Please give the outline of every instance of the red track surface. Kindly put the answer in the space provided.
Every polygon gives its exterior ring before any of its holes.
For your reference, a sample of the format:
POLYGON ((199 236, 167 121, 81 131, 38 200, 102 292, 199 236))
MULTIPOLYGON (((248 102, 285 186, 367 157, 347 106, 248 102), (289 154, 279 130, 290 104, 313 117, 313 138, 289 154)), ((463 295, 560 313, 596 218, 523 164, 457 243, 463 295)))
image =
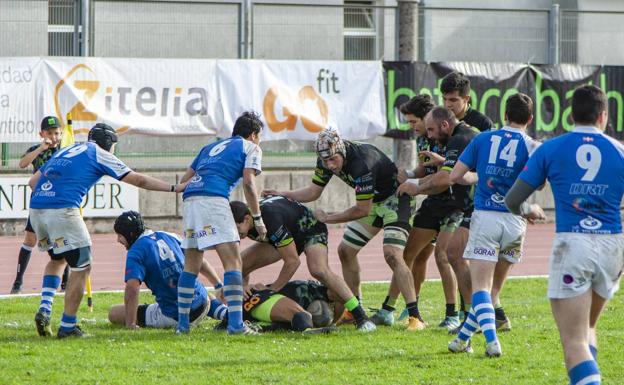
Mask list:
MULTIPOLYGON (((112 234, 97 234, 92 236, 94 257, 92 276, 93 291, 102 290, 122 289, 125 252, 124 248, 116 242, 116 236, 112 234)), ((554 234, 554 224, 541 224, 529 227, 525 247, 525 255, 523 261, 512 270, 512 275, 521 276, 547 274, 549 254, 554 234)), ((359 259, 362 270, 362 281, 390 280, 391 273, 383 258, 381 251, 382 236, 378 235, 360 252, 359 259)), ((0 294, 9 294, 14 278, 18 252, 23 239, 19 237, 0 237, 0 294)), ((43 269, 49 258, 47 254, 35 249, 24 278, 23 293, 36 293, 40 291, 43 269)), ((343 229, 331 229, 329 240, 330 255, 329 257, 331 268, 341 276, 340 264, 336 250, 343 233, 343 229)), ((282 263, 263 268, 254 273, 252 282, 271 282, 277 275, 282 263)), ((221 275, 223 271, 221 265, 215 252, 207 252, 205 256, 221 275)), ((294 278, 303 279, 310 278, 304 259, 294 278)), ((438 272, 432 257, 429 262, 428 278, 439 278, 438 272)), ((249 245, 251 241, 243 240, 242 247, 249 245)))

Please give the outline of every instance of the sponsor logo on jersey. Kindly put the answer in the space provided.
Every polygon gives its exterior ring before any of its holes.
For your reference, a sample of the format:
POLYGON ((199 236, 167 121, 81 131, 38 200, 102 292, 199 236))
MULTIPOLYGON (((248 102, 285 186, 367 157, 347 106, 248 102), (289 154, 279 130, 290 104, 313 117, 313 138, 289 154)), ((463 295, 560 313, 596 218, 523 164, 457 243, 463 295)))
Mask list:
POLYGON ((505 197, 500 194, 497 191, 495 194, 491 195, 491 200, 496 203, 498 204, 502 204, 504 203, 504 199, 505 197))
POLYGON ((603 225, 601 221, 590 216, 588 216, 580 221, 579 224, 583 229, 590 230, 595 230, 600 229, 603 225))
POLYGON ((53 184, 49 181, 48 181, 41 185, 41 190, 46 191, 48 191, 53 188, 53 184))
POLYGON ((199 183, 202 179, 202 177, 201 176, 196 174, 191 180, 190 183, 199 183))

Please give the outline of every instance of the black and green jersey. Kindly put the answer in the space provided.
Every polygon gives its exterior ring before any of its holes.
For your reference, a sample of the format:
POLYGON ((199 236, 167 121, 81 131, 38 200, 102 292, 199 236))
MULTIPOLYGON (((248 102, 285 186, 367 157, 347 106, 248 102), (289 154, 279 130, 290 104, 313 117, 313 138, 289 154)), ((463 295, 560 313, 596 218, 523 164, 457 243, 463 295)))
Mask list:
MULTIPOLYGON (((33 173, 37 172, 59 149, 61 147, 59 146, 53 148, 49 148, 41 152, 31 163, 33 166, 33 173)), ((32 146, 27 149, 23 156, 36 150, 40 145, 38 144, 32 146)))
MULTIPOLYGON (((346 141, 345 139, 346 156, 342 170, 337 176, 347 184, 355 189, 356 196, 356 200, 364 200, 373 199, 374 203, 381 202, 395 193, 398 186, 397 177, 398 172, 394 163, 380 150, 376 147, 370 144, 346 141)), ((321 159, 319 157, 312 182, 322 187, 325 187, 334 174, 328 169, 324 167, 321 159)))
POLYGON ((469 106, 463 118, 459 120, 470 126, 477 128, 481 132, 492 130, 494 126, 493 122, 487 116, 476 110, 470 107, 469 106))
MULTIPOLYGON (((419 163, 430 161, 429 157, 424 156, 419 154, 422 151, 429 151, 434 152, 444 157, 445 155, 445 146, 441 145, 436 141, 428 138, 424 136, 419 136, 416 140, 418 159, 419 163)), ((451 200, 451 195, 450 188, 438 194, 433 194, 428 196, 427 199, 431 199, 443 201, 444 200, 451 200)), ((436 166, 425 166, 424 170, 426 175, 431 175, 437 173, 438 169, 436 166)))
MULTIPOLYGON (((443 170, 451 171, 457 162, 461 154, 471 141, 479 132, 476 128, 468 125, 461 121, 453 130, 452 136, 447 140, 446 149, 445 160, 442 167, 443 170)), ((472 204, 472 196, 471 192, 472 186, 468 186, 457 184, 452 186, 451 190, 453 198, 458 208, 463 209, 470 207, 472 204)))
MULTIPOLYGON (((298 202, 281 196, 272 196, 260 200, 260 206, 261 214, 267 230, 266 242, 270 243, 277 248, 284 247, 294 242, 299 253, 303 252, 306 246, 311 242, 327 244, 327 228, 325 224, 317 220, 310 209, 298 202)), ((256 240, 259 234, 253 227, 248 234, 250 238, 256 240)))
POLYGON ((329 302, 327 291, 327 287, 316 281, 311 281, 295 280, 287 283, 278 293, 287 297, 298 303, 302 308, 307 309, 311 302, 318 300, 329 302))

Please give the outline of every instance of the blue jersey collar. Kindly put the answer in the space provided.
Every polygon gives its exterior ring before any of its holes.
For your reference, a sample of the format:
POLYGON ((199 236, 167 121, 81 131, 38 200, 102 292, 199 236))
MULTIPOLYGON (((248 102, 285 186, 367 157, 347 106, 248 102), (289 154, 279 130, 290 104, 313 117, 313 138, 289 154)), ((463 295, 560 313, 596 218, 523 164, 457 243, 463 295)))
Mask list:
POLYGON ((525 131, 521 129, 508 126, 504 126, 500 129, 503 130, 517 133, 521 133, 525 132, 525 131))
POLYGON ((596 127, 592 126, 575 126, 572 132, 578 133, 595 134, 602 134, 603 132, 596 127))

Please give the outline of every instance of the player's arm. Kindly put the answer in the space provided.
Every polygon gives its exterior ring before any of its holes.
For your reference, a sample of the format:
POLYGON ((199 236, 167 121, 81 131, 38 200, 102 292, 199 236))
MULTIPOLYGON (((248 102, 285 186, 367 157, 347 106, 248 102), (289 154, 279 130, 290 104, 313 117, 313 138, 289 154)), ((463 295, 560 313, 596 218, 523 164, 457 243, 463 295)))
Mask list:
POLYGON ((190 180, 195 174, 195 170, 193 168, 189 167, 188 167, 185 173, 182 177, 180 181, 181 184, 183 184, 190 180))
POLYGON ((264 223, 262 219, 257 191, 255 182, 257 170, 253 168, 245 168, 243 171, 243 192, 247 203, 250 209, 254 224, 259 236, 259 240, 263 240, 266 236, 267 231, 264 223))
POLYGON ((29 166, 34 160, 40 154, 48 148, 51 143, 50 139, 45 139, 40 146, 39 146, 32 151, 25 153, 20 160, 18 164, 20 168, 25 168, 29 166))
POLYGON ((331 224, 336 223, 343 223, 363 218, 369 214, 373 205, 373 198, 363 200, 356 200, 356 204, 345 210, 337 213, 328 214, 319 209, 315 210, 314 214, 317 219, 322 222, 331 224))
POLYGON ((38 182, 41 176, 41 171, 39 170, 33 174, 29 180, 28 185, 33 191, 38 182))
POLYGON ((472 185, 478 183, 478 177, 476 173, 470 171, 470 167, 465 164, 460 160, 455 164, 449 176, 451 184, 472 185))
POLYGON ((416 183, 412 183, 409 180, 398 187, 397 192, 398 195, 408 194, 412 196, 421 195, 431 195, 440 193, 449 188, 452 184, 449 177, 450 173, 449 170, 443 169, 425 178, 421 179, 416 183))
POLYGON ((403 183, 409 179, 420 178, 424 177, 426 175, 425 172, 425 167, 423 164, 419 164, 412 170, 407 170, 399 168, 398 170, 397 179, 399 183, 403 183))
POLYGON ((177 184, 173 185, 156 178, 152 177, 148 175, 132 171, 131 171, 122 178, 120 180, 124 182, 146 190, 169 192, 179 192, 181 185, 177 184))
POLYGON ((124 298, 125 318, 125 326, 128 328, 137 328, 137 311, 139 303, 140 281, 136 279, 130 279, 126 281, 124 298))
POLYGON ((535 190, 531 185, 518 178, 506 195, 504 200, 505 204, 509 210, 512 213, 523 217, 532 223, 536 220, 545 220, 545 213, 539 205, 535 204, 530 204, 526 201, 535 190))
POLYGON ((289 191, 280 191, 269 189, 263 190, 262 195, 265 196, 276 195, 283 196, 292 200, 300 202, 309 202, 317 200, 321 195, 324 189, 325 188, 316 184, 313 184, 297 190, 289 191))
POLYGON ((222 283, 220 280, 218 275, 212 266, 205 260, 203 260, 200 269, 200 273, 205 277, 206 277, 213 287, 217 288, 220 284, 222 287, 222 283))
POLYGON ((277 278, 273 283, 269 285, 270 289, 276 292, 280 290, 290 281, 300 264, 300 260, 294 240, 293 240, 288 244, 277 249, 281 257, 284 262, 277 278))

